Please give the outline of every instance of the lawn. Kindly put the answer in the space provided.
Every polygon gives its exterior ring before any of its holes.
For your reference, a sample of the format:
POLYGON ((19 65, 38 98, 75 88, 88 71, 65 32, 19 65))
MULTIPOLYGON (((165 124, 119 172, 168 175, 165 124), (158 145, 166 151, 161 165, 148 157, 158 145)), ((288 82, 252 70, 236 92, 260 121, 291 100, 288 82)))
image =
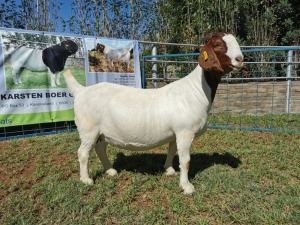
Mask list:
MULTIPOLYGON (((89 167, 91 176, 95 181, 95 185, 85 185, 79 181, 79 166, 77 158, 77 150, 80 142, 77 132, 11 140, 0 142, 0 224, 152 224, 289 224, 300 224, 300 163, 299 134, 275 133, 267 133, 250 131, 208 130, 206 134, 193 142, 192 149, 192 159, 190 167, 190 180, 197 192, 190 196, 184 196, 179 187, 179 174, 175 177, 169 178, 164 175, 163 167, 167 147, 165 146, 146 152, 133 152, 125 151, 109 146, 108 151, 109 157, 120 174, 113 178, 104 175, 102 166, 92 150, 89 167)), ((174 159, 176 171, 178 169, 178 156, 174 159)))
MULTIPOLYGON (((43 89, 54 88, 52 87, 51 86, 51 80, 48 71, 38 72, 33 72, 25 68, 21 74, 21 76, 22 84, 15 85, 13 82, 12 72, 12 68, 10 67, 5 69, 6 79, 6 89, 8 90, 23 89, 43 89)), ((84 68, 80 68, 82 69, 72 69, 72 72, 78 81, 80 83, 85 86, 86 85, 84 68)), ((60 81, 61 85, 57 86, 56 88, 67 88, 67 86, 63 76, 63 72, 62 70, 60 77, 60 81)))

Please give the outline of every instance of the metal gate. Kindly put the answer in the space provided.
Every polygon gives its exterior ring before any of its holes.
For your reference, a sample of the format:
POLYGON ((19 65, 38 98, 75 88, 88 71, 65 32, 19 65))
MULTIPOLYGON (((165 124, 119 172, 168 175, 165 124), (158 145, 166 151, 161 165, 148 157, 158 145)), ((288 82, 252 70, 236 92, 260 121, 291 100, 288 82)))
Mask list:
MULTIPOLYGON (((299 53, 300 47, 263 47, 251 49, 243 49, 245 64, 248 70, 235 74, 229 74, 223 78, 218 88, 215 100, 210 111, 209 122, 209 128, 218 128, 248 130, 300 133, 300 76, 299 53)), ((159 88, 183 77, 187 75, 195 68, 198 63, 198 54, 193 53, 191 54, 175 54, 142 56, 142 79, 144 88, 159 88)))

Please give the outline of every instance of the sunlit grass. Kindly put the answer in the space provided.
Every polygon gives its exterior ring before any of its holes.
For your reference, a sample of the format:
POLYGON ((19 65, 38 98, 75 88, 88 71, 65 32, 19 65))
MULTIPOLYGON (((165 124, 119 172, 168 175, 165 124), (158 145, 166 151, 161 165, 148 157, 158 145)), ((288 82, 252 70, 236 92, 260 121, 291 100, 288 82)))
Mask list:
POLYGON ((232 113, 220 113, 218 114, 210 114, 209 119, 209 125, 212 126, 225 127, 229 127, 237 129, 241 129, 248 130, 246 129, 261 131, 289 132, 296 133, 300 133, 300 126, 299 128, 300 120, 300 114, 254 114, 232 113))
MULTIPOLYGON (((38 72, 33 72, 27 69, 26 68, 22 71, 21 76, 22 83, 17 85, 14 84, 12 74, 12 67, 11 69, 10 67, 5 69, 6 79, 6 89, 8 90, 21 89, 43 89, 54 88, 52 87, 51 86, 51 80, 48 71, 38 72)), ((86 84, 85 72, 84 68, 79 69, 73 68, 72 71, 73 75, 75 76, 79 83, 80 83, 85 86, 86 84)), ((55 88, 67 88, 67 86, 63 76, 63 72, 62 70, 60 77, 60 81, 61 85, 60 85, 55 88)))
MULTIPOLYGON (((189 175, 191 183, 195 186, 196 193, 191 196, 184 196, 179 187, 179 174, 172 178, 167 178, 164 173, 163 166, 167 150, 166 146, 147 152, 135 152, 125 151, 109 146, 108 151, 109 157, 120 174, 112 178, 105 175, 102 167, 93 150, 90 155, 89 172, 96 185, 85 185, 79 181, 79 168, 77 156, 77 150, 80 142, 77 132, 14 140, 0 142, 0 224, 296 224, 300 224, 299 212, 300 208, 300 166, 299 135, 294 134, 220 130, 209 130, 204 136, 194 141, 192 148, 192 158, 189 175)), ((174 164, 178 172, 178 157, 175 157, 174 164)))

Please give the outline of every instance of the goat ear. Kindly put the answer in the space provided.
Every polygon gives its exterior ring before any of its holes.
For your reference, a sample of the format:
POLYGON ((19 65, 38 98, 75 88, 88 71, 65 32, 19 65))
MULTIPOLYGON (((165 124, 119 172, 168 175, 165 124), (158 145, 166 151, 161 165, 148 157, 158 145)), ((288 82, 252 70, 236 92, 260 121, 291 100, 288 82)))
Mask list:
POLYGON ((211 70, 218 72, 224 72, 224 71, 221 66, 220 62, 212 47, 210 43, 206 43, 201 49, 201 53, 199 59, 199 63, 202 68, 207 71, 213 71, 211 70))

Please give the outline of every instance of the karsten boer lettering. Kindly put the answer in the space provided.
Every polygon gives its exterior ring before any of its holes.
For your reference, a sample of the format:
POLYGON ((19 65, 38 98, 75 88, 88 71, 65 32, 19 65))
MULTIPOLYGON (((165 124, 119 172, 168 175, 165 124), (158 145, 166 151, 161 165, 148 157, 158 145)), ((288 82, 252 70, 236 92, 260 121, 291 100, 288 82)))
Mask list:
POLYGON ((19 99, 24 99, 39 98, 43 98, 43 93, 19 93, 21 94, 17 93, 13 93, 15 94, 1 94, 0 96, 1 100, 19 99))
POLYGON ((1 94, 0 96, 1 100, 19 99, 27 99, 44 98, 42 97, 51 98, 64 98, 69 96, 72 97, 72 95, 65 92, 52 92, 48 93, 44 93, 46 94, 44 96, 43 93, 23 93, 5 94, 1 94))

